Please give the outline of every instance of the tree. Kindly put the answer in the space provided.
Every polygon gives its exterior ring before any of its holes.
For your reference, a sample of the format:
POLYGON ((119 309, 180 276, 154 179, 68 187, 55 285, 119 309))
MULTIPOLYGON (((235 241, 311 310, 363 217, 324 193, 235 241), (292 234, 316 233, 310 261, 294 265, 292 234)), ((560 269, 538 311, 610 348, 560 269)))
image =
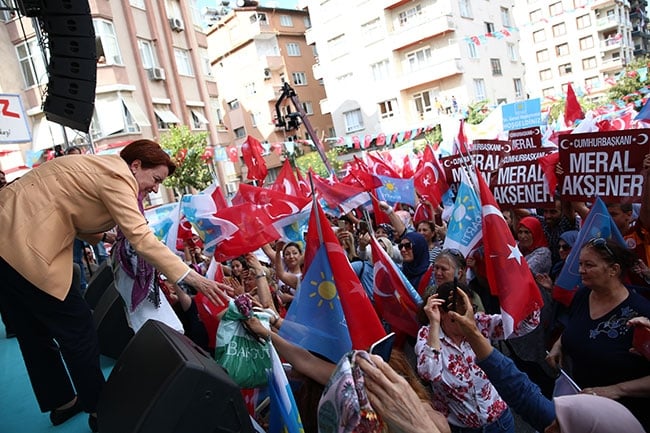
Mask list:
POLYGON ((482 100, 468 106, 468 111, 466 121, 469 124, 479 124, 488 116, 490 112, 487 100, 482 100))
MULTIPOLYGON (((311 152, 295 159, 296 165, 304 174, 311 168, 317 174, 322 177, 328 177, 330 173, 328 171, 318 152, 311 152)), ((338 158, 338 151, 335 147, 326 152, 326 156, 335 172, 341 169, 342 163, 338 158)))
POLYGON ((187 126, 182 125, 177 127, 172 127, 169 132, 161 136, 159 142, 162 148, 176 160, 178 166, 173 175, 169 176, 163 183, 164 186, 174 189, 176 193, 180 194, 189 193, 191 188, 198 190, 204 189, 214 181, 210 166, 211 162, 211 157, 206 154, 208 132, 200 132, 196 133, 189 130, 187 126))
POLYGON ((641 81, 641 75, 637 71, 643 68, 647 68, 650 63, 650 57, 647 56, 636 59, 626 66, 624 73, 608 91, 608 98, 612 101, 622 100, 626 103, 633 102, 642 99, 643 95, 638 90, 646 86, 646 83, 641 81))

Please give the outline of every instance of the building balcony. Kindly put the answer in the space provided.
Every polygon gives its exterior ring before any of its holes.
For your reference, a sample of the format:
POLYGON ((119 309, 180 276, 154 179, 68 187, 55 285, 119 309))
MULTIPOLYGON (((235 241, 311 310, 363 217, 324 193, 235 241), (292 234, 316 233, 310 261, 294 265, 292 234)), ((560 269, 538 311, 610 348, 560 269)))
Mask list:
POLYGON ((383 9, 393 9, 403 5, 409 2, 409 0, 383 0, 382 5, 383 9))
POLYGON ((266 56, 263 58, 264 68, 273 71, 278 71, 283 69, 284 68, 284 64, 283 59, 281 56, 266 56))
POLYGON ((615 0, 595 0, 593 1, 592 1, 590 7, 591 5, 592 10, 598 9, 609 6, 613 6, 615 4, 615 0))
POLYGON ((316 43, 315 36, 316 38, 317 32, 314 31, 313 27, 305 30, 305 40, 308 45, 312 45, 316 43))
POLYGON ((319 103, 321 112, 323 115, 330 114, 332 113, 331 108, 328 99, 323 99, 319 101, 319 103))
POLYGON ((399 88, 403 90, 415 87, 422 84, 439 80, 459 74, 463 72, 462 64, 460 59, 452 59, 436 64, 432 64, 411 72, 404 72, 398 81, 399 88))
POLYGON ((450 32, 454 32, 456 27, 452 17, 445 15, 435 17, 425 14, 412 24, 408 26, 398 28, 389 34, 389 43, 392 50, 398 50, 412 45, 420 41, 450 32))
POLYGON ((602 63, 600 69, 601 72, 605 72, 621 70, 624 68, 624 63, 622 58, 608 58, 602 60, 602 63))
POLYGON ((614 50, 620 49, 622 45, 622 39, 614 40, 615 39, 611 39, 609 40, 601 41, 600 46, 601 51, 604 52, 608 52, 614 50))
POLYGON ((618 27, 618 26, 623 24, 618 15, 611 15, 603 18, 599 18, 596 23, 596 27, 598 31, 603 31, 618 27))
POLYGON ((229 45, 232 47, 239 47, 252 40, 263 40, 275 38, 276 34, 266 22, 254 22, 247 25, 238 26, 236 32, 232 31, 229 32, 229 45))

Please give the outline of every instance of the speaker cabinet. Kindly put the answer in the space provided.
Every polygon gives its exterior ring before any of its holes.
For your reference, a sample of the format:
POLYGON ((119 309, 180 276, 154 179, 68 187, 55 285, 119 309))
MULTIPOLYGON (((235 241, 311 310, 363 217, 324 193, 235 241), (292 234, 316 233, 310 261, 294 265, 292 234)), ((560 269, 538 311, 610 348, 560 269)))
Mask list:
POLYGON ((135 333, 129 326, 126 317, 123 300, 115 288, 114 283, 111 283, 102 295, 93 311, 93 320, 98 336, 100 349, 100 353, 106 356, 117 360, 135 333))
POLYGON ((221 367, 212 358, 183 335, 158 321, 149 320, 140 329, 128 345, 115 365, 102 392, 98 407, 98 425, 100 433, 253 433, 254 431, 239 388, 221 367))
POLYGON ((39 18, 44 32, 47 37, 51 55, 48 70, 49 84, 43 107, 46 119, 81 131, 88 132, 93 115, 95 98, 97 54, 95 34, 88 0, 43 0, 39 18))
POLYGON ((84 298, 92 310, 94 310, 102 296, 110 285, 114 280, 113 272, 110 264, 110 260, 106 260, 100 265, 90 279, 87 285, 87 288, 84 294, 84 298))

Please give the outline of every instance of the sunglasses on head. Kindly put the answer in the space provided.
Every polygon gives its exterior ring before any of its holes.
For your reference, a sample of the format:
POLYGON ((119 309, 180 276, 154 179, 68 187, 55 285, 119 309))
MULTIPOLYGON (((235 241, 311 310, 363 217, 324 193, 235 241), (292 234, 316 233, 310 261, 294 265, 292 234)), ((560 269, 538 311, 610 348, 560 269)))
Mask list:
POLYGON ((399 251, 400 250, 404 249, 411 250, 413 245, 412 244, 411 242, 405 242, 398 244, 399 251))
POLYGON ((615 254, 607 244, 607 243, 606 239, 602 238, 593 238, 587 243, 590 245, 601 250, 604 250, 610 257, 611 258, 615 258, 615 254))

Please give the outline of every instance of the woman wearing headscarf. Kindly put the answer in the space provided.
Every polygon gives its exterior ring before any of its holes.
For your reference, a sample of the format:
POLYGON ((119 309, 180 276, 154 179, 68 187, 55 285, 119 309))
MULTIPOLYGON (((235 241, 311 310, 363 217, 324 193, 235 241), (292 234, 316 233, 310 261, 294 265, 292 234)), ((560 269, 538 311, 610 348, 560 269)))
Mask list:
POLYGON ((415 232, 406 232, 398 244, 399 251, 402 257, 402 272, 409 281, 415 290, 421 293, 420 288, 426 288, 429 282, 421 280, 430 267, 429 256, 429 250, 427 242, 422 234, 415 232))
POLYGON ((534 217, 525 217, 520 220, 517 232, 518 245, 521 252, 525 257, 529 267, 533 275, 548 273, 550 271, 552 263, 551 252, 548 246, 548 242, 544 234, 543 228, 540 221, 534 217))
POLYGON ((71 290, 74 238, 79 237, 93 245, 99 242, 105 232, 117 225, 139 256, 157 268, 171 281, 188 283, 218 305, 228 298, 221 284, 205 278, 190 268, 155 237, 141 211, 141 200, 148 193, 158 191, 159 186, 176 168, 175 164, 158 144, 149 140, 138 140, 126 146, 119 155, 82 155, 54 159, 34 169, 0 191, 0 304, 14 327, 32 386, 41 410, 49 412, 52 424, 60 424, 82 410, 91 413, 89 424, 92 430, 97 430, 96 410, 104 379, 100 365, 98 339, 89 306, 78 290, 71 290))

